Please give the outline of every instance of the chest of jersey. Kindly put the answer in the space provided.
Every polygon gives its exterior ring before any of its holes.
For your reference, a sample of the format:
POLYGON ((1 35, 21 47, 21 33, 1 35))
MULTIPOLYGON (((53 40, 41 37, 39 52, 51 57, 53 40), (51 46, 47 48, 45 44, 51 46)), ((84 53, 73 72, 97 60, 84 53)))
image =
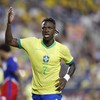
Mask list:
POLYGON ((40 44, 38 44, 34 46, 31 46, 31 50, 29 50, 30 59, 34 62, 37 62, 43 64, 49 64, 47 63, 52 64, 53 64, 53 65, 58 62, 59 62, 60 58, 59 50, 58 52, 57 49, 55 46, 51 48, 47 48, 40 44))
POLYGON ((27 50, 28 55, 29 55, 32 66, 32 67, 35 71, 37 73, 41 73, 45 74, 50 73, 54 73, 55 69, 56 71, 60 69, 60 61, 61 57, 60 59, 60 53, 58 48, 59 48, 56 44, 53 46, 48 48, 42 45, 41 42, 36 42, 35 46, 34 43, 30 43, 30 44, 27 50))

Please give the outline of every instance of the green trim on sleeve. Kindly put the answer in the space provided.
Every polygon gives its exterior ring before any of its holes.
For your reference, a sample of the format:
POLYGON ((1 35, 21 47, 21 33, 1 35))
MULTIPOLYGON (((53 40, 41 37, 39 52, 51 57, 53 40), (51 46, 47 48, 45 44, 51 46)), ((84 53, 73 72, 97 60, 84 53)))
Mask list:
POLYGON ((69 65, 69 66, 73 64, 74 63, 74 59, 70 62, 66 64, 69 65))
POLYGON ((18 45, 20 49, 22 48, 20 40, 20 37, 18 40, 18 45))

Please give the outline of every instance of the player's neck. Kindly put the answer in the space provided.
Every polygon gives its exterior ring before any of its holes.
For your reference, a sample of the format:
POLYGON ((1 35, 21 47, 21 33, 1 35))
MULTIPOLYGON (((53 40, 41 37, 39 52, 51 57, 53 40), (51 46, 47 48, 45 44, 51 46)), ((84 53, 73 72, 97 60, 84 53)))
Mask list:
POLYGON ((43 43, 48 47, 52 45, 54 43, 54 39, 50 40, 44 40, 43 38, 43 43))

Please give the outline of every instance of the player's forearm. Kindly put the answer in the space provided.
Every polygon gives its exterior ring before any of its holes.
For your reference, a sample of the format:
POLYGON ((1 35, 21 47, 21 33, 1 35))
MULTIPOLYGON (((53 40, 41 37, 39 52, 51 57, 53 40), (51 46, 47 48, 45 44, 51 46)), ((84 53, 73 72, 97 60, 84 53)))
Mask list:
POLYGON ((67 74, 71 76, 70 77, 72 76, 75 71, 76 67, 75 62, 73 62, 73 64, 68 67, 68 69, 67 74))
POLYGON ((67 81, 69 81, 70 77, 72 76, 75 71, 76 67, 75 68, 75 63, 73 61, 73 64, 72 64, 68 67, 67 72, 64 77, 66 80, 67 81))
POLYGON ((17 47, 18 47, 17 39, 13 38, 13 36, 11 30, 11 23, 8 22, 7 24, 7 28, 5 34, 5 43, 12 46, 17 47))
POLYGON ((5 43, 10 44, 12 43, 10 42, 14 39, 13 38, 11 31, 11 23, 7 23, 7 27, 5 35, 5 43))

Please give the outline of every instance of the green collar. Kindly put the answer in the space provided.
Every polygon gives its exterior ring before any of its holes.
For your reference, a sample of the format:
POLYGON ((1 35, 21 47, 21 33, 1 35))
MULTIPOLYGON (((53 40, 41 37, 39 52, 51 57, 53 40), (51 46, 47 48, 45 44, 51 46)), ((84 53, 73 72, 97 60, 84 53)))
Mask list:
POLYGON ((56 41, 53 42, 53 44, 47 47, 43 42, 41 39, 41 44, 46 48, 52 48, 56 43, 56 41))

